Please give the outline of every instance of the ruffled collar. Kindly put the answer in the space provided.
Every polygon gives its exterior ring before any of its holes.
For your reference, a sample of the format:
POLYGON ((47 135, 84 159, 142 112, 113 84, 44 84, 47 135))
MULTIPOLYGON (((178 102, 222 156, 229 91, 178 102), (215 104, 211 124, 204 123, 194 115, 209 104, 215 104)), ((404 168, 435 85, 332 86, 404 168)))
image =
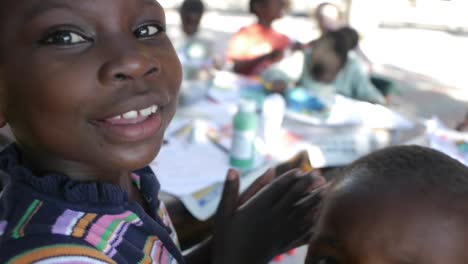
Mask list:
MULTIPOLYGON (((128 201, 128 197, 127 192, 117 185, 107 183, 95 182, 80 182, 72 180, 63 174, 57 173, 48 173, 44 175, 36 175, 28 168, 21 164, 21 152, 17 145, 13 143, 0 152, 0 170, 6 173, 12 183, 18 182, 29 186, 41 193, 51 196, 73 203, 91 203, 120 204, 128 201)), ((144 169, 141 177, 132 177, 137 186, 153 186, 148 190, 144 190, 140 189, 144 195, 155 195, 159 190, 159 184, 156 179, 151 170, 144 169), (151 181, 153 182, 143 184, 140 182, 151 181), (147 192, 151 194, 144 194, 147 192)))

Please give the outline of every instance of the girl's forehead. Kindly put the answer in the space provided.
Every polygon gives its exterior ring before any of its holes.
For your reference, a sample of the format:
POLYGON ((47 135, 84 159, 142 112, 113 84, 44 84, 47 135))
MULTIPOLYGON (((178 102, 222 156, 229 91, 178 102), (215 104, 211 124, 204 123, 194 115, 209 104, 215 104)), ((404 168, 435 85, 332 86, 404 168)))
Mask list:
POLYGON ((119 2, 124 3, 128 6, 142 6, 149 5, 156 6, 160 7, 160 6, 157 0, 133 0, 131 1, 113 0, 46 0, 0 0, 0 11, 6 11, 13 10, 22 11, 27 13, 27 15, 33 15, 42 11, 52 8, 66 8, 70 10, 79 9, 93 9, 105 7, 115 7, 119 5, 119 2))

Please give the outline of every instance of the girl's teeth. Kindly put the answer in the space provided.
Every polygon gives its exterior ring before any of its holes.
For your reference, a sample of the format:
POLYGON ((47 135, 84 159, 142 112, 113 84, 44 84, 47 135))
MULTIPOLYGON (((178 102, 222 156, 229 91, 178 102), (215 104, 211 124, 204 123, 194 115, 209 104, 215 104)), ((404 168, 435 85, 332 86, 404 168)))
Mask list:
POLYGON ((150 115, 154 112, 152 112, 152 107, 149 107, 145 109, 139 111, 140 115, 145 116, 145 117, 150 115))
POLYGON ((157 112, 158 108, 159 107, 154 105, 145 109, 139 110, 140 111, 134 110, 130 111, 121 115, 118 115, 110 119, 114 120, 127 119, 132 119, 136 118, 140 115, 141 116, 147 117, 157 112))
POLYGON ((138 111, 133 110, 135 111, 130 111, 124 114, 123 113, 123 118, 126 119, 130 119, 137 118, 138 116, 138 111))

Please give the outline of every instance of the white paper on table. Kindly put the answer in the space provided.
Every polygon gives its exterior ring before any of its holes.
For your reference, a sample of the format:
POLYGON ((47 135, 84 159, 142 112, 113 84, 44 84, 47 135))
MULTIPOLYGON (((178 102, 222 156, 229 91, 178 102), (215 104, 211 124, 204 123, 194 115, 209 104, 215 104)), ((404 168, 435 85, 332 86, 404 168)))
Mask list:
POLYGON ((410 129, 414 126, 412 122, 398 113, 382 105, 374 104, 345 97, 340 95, 336 95, 334 104, 330 107, 330 115, 326 118, 322 118, 309 116, 299 113, 293 113, 288 110, 286 116, 307 123, 314 125, 328 126, 347 125, 365 126, 370 128, 389 129, 410 129))
POLYGON ((190 144, 188 141, 171 138, 168 143, 162 147, 157 157, 150 165, 152 169, 156 174, 161 185, 161 190, 179 197, 185 195, 190 194, 218 182, 224 182, 229 167, 229 158, 228 154, 222 151, 209 141, 205 143, 190 144))
MULTIPOLYGON (((223 182, 219 182, 211 185, 200 190, 194 193, 186 195, 180 197, 180 199, 189 212, 196 218, 201 221, 205 221, 210 217, 214 215, 218 206, 222 193, 223 187, 223 182)), ((240 182, 240 192, 243 192, 249 186, 269 168, 274 167, 275 163, 271 161, 265 161, 263 164, 251 172, 241 177, 240 182)))
POLYGON ((238 90, 240 86, 241 87, 245 87, 258 84, 258 81, 239 74, 234 73, 230 71, 217 71, 215 74, 213 81, 213 86, 217 89, 234 90, 238 90))
POLYGON ((173 119, 170 123, 165 132, 165 136, 166 138, 170 137, 175 133, 187 125, 192 121, 192 119, 186 118, 184 118, 176 116, 173 119))
POLYGON ((230 90, 224 89, 219 89, 213 88, 208 91, 208 95, 215 100, 219 102, 234 102, 234 103, 239 101, 241 97, 241 94, 239 89, 228 89, 230 90))
POLYGON ((238 107, 234 104, 220 104, 211 102, 206 100, 203 100, 189 107, 183 108, 177 113, 186 118, 195 118, 207 120, 219 126, 225 126, 231 123, 234 115, 238 107))
POLYGON ((413 123, 401 115, 382 105, 374 104, 356 100, 337 95, 329 117, 326 123, 333 124, 341 124, 339 123, 362 125, 372 128, 391 129, 409 129, 413 127, 413 123))

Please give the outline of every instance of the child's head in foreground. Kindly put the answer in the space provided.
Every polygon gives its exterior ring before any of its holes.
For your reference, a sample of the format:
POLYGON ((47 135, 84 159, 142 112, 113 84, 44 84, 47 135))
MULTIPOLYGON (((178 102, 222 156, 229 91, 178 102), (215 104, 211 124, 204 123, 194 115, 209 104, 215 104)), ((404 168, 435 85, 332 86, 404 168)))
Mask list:
POLYGON ((306 264, 449 264, 463 264, 468 260, 468 252, 466 248, 468 241, 468 168, 445 155, 430 149, 414 146, 404 146, 385 149, 374 153, 357 161, 344 170, 343 174, 332 183, 325 199, 315 232, 314 237, 311 242, 306 264))
POLYGON ((22 152, 24 160, 39 171, 59 171, 79 179, 115 181, 115 177, 145 166, 152 160, 159 151, 165 129, 175 113, 181 77, 181 67, 171 43, 165 33, 165 12, 156 0, 89 0, 69 1, 47 0, 1 0, 0 5, 1 22, 0 27, 0 125, 10 124, 22 152))

